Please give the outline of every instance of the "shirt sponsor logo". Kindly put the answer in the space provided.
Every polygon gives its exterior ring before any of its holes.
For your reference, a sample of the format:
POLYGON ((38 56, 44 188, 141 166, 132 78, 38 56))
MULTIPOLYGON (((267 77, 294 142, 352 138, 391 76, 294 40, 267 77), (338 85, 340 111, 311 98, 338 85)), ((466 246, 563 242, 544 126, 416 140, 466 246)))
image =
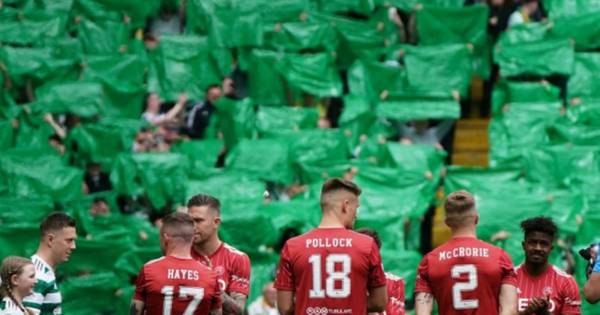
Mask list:
POLYGON ((214 270, 218 276, 222 276, 225 272, 225 270, 223 266, 216 266, 214 269, 214 270))
MULTIPOLYGON (((527 307, 528 306, 531 299, 525 298, 519 298, 518 301, 518 310, 520 311, 524 311, 527 307)), ((550 306, 548 310, 550 313, 554 311, 556 307, 554 300, 550 299, 550 306)))
POLYGON ((337 314, 352 314, 352 309, 332 309, 325 307, 308 307, 306 310, 306 314, 309 315, 318 315, 337 314))
POLYGON ((489 248, 469 247, 457 247, 450 251, 439 251, 439 261, 447 260, 452 258, 465 257, 489 257, 489 248))
POLYGON ((327 248, 338 247, 343 248, 352 247, 352 238, 314 238, 312 239, 306 239, 305 244, 305 248, 327 248))

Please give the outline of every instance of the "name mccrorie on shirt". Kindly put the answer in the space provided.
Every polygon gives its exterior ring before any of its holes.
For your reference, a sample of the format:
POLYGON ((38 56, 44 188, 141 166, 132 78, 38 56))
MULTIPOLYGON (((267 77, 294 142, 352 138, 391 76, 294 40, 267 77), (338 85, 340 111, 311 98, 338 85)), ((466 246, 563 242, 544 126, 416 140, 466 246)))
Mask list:
POLYGON ((471 247, 457 247, 452 250, 446 251, 439 251, 439 261, 447 260, 452 258, 467 257, 485 257, 485 258, 489 257, 489 248, 471 247))
POLYGON ((352 247, 352 238, 329 238, 316 238, 306 239, 305 244, 306 248, 327 248, 338 247, 343 248, 352 247))
POLYGON ((167 278, 170 280, 199 280, 199 272, 195 270, 179 269, 168 269, 167 272, 167 278))

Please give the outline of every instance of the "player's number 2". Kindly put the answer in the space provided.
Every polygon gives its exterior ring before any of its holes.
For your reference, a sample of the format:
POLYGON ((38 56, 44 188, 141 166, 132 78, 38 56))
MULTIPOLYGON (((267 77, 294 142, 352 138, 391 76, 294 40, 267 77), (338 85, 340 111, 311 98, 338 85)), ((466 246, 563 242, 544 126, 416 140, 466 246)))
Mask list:
POLYGON ((463 265, 456 265, 452 267, 451 272, 451 277, 454 279, 460 279, 461 275, 467 274, 468 278, 468 282, 458 282, 453 285, 452 289, 453 305, 454 309, 459 310, 474 309, 478 308, 479 304, 477 299, 473 299, 465 300, 461 297, 463 292, 470 292, 475 290, 478 286, 477 271, 475 265, 469 264, 463 265))
MULTIPOLYGON (((192 299, 185 310, 183 315, 193 315, 196 309, 204 296, 204 288, 180 286, 179 289, 179 298, 185 298, 192 297, 192 299)), ((174 286, 165 286, 161 289, 161 293, 164 295, 163 308, 163 315, 171 315, 173 299, 174 291, 174 286)))
POLYGON ((350 280, 349 276, 351 269, 351 260, 349 255, 345 254, 331 254, 326 256, 325 261, 325 270, 327 274, 327 277, 325 281, 325 290, 323 290, 322 285, 321 267, 322 259, 321 254, 314 254, 309 257, 309 262, 312 266, 312 280, 313 286, 309 293, 309 298, 322 298, 326 297, 335 298, 347 298, 350 294, 350 280), (341 270, 335 271, 336 264, 341 265, 341 270), (340 283, 341 287, 336 289, 336 283, 340 283))

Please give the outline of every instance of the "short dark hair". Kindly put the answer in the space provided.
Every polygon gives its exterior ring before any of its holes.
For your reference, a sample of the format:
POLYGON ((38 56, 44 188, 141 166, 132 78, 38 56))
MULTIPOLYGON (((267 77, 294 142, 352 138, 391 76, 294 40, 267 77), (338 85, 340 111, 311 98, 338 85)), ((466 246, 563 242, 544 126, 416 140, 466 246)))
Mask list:
POLYGON ((205 194, 197 194, 189 199, 187 203, 187 205, 188 209, 195 206, 198 207, 203 206, 207 206, 212 209, 218 213, 220 213, 221 204, 219 200, 215 197, 205 194))
POLYGON ((344 190, 352 193, 358 197, 361 193, 361 189, 354 183, 350 181, 344 179, 338 178, 333 178, 326 181, 322 186, 321 195, 331 192, 339 190, 344 190))
POLYGON ((49 233, 61 230, 64 228, 71 227, 76 228, 76 221, 71 217, 67 214, 62 212, 53 212, 46 217, 40 224, 40 232, 42 236, 48 235, 49 233))
POLYGON ((554 240, 555 240, 558 228, 551 218, 542 216, 531 218, 525 220, 521 222, 520 226, 524 233, 525 239, 530 233, 535 232, 540 232, 548 235, 554 240))
POLYGON ((194 235, 194 222, 190 215, 186 213, 180 212, 175 212, 165 216, 162 220, 162 229, 167 230, 169 235, 172 237, 177 237, 181 238, 184 242, 192 242, 194 235))
POLYGON ((369 236, 374 239, 375 243, 377 244, 378 248, 381 248, 382 243, 380 238, 378 232, 372 229, 368 228, 359 228, 361 229, 357 229, 356 232, 369 236))

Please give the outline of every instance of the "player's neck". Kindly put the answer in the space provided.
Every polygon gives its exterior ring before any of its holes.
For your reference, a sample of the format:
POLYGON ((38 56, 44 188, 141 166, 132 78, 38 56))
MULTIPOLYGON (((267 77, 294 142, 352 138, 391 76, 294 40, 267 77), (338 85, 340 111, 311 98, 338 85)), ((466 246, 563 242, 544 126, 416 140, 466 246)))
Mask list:
POLYGON ((321 221, 318 227, 321 228, 345 228, 344 224, 337 217, 331 213, 324 213, 322 217, 321 221))
POLYGON ((525 262, 524 267, 527 273, 531 276, 536 277, 541 275, 546 271, 549 266, 548 261, 544 264, 539 265, 535 264, 530 264, 526 263, 525 262))
POLYGON ((209 257, 213 255, 219 248, 222 244, 223 243, 216 234, 215 236, 211 238, 200 244, 195 244, 193 245, 194 249, 198 254, 207 256, 209 257))
POLYGON ((460 227, 462 228, 457 228, 452 230, 452 237, 471 237, 476 238, 476 231, 475 227, 460 227))
POLYGON ((190 253, 191 251, 191 246, 174 246, 168 250, 167 255, 168 256, 170 256, 181 259, 190 259, 192 258, 190 253))
POLYGON ((55 270, 57 264, 52 257, 51 249, 41 246, 37 249, 36 255, 47 264, 54 270, 55 270))

